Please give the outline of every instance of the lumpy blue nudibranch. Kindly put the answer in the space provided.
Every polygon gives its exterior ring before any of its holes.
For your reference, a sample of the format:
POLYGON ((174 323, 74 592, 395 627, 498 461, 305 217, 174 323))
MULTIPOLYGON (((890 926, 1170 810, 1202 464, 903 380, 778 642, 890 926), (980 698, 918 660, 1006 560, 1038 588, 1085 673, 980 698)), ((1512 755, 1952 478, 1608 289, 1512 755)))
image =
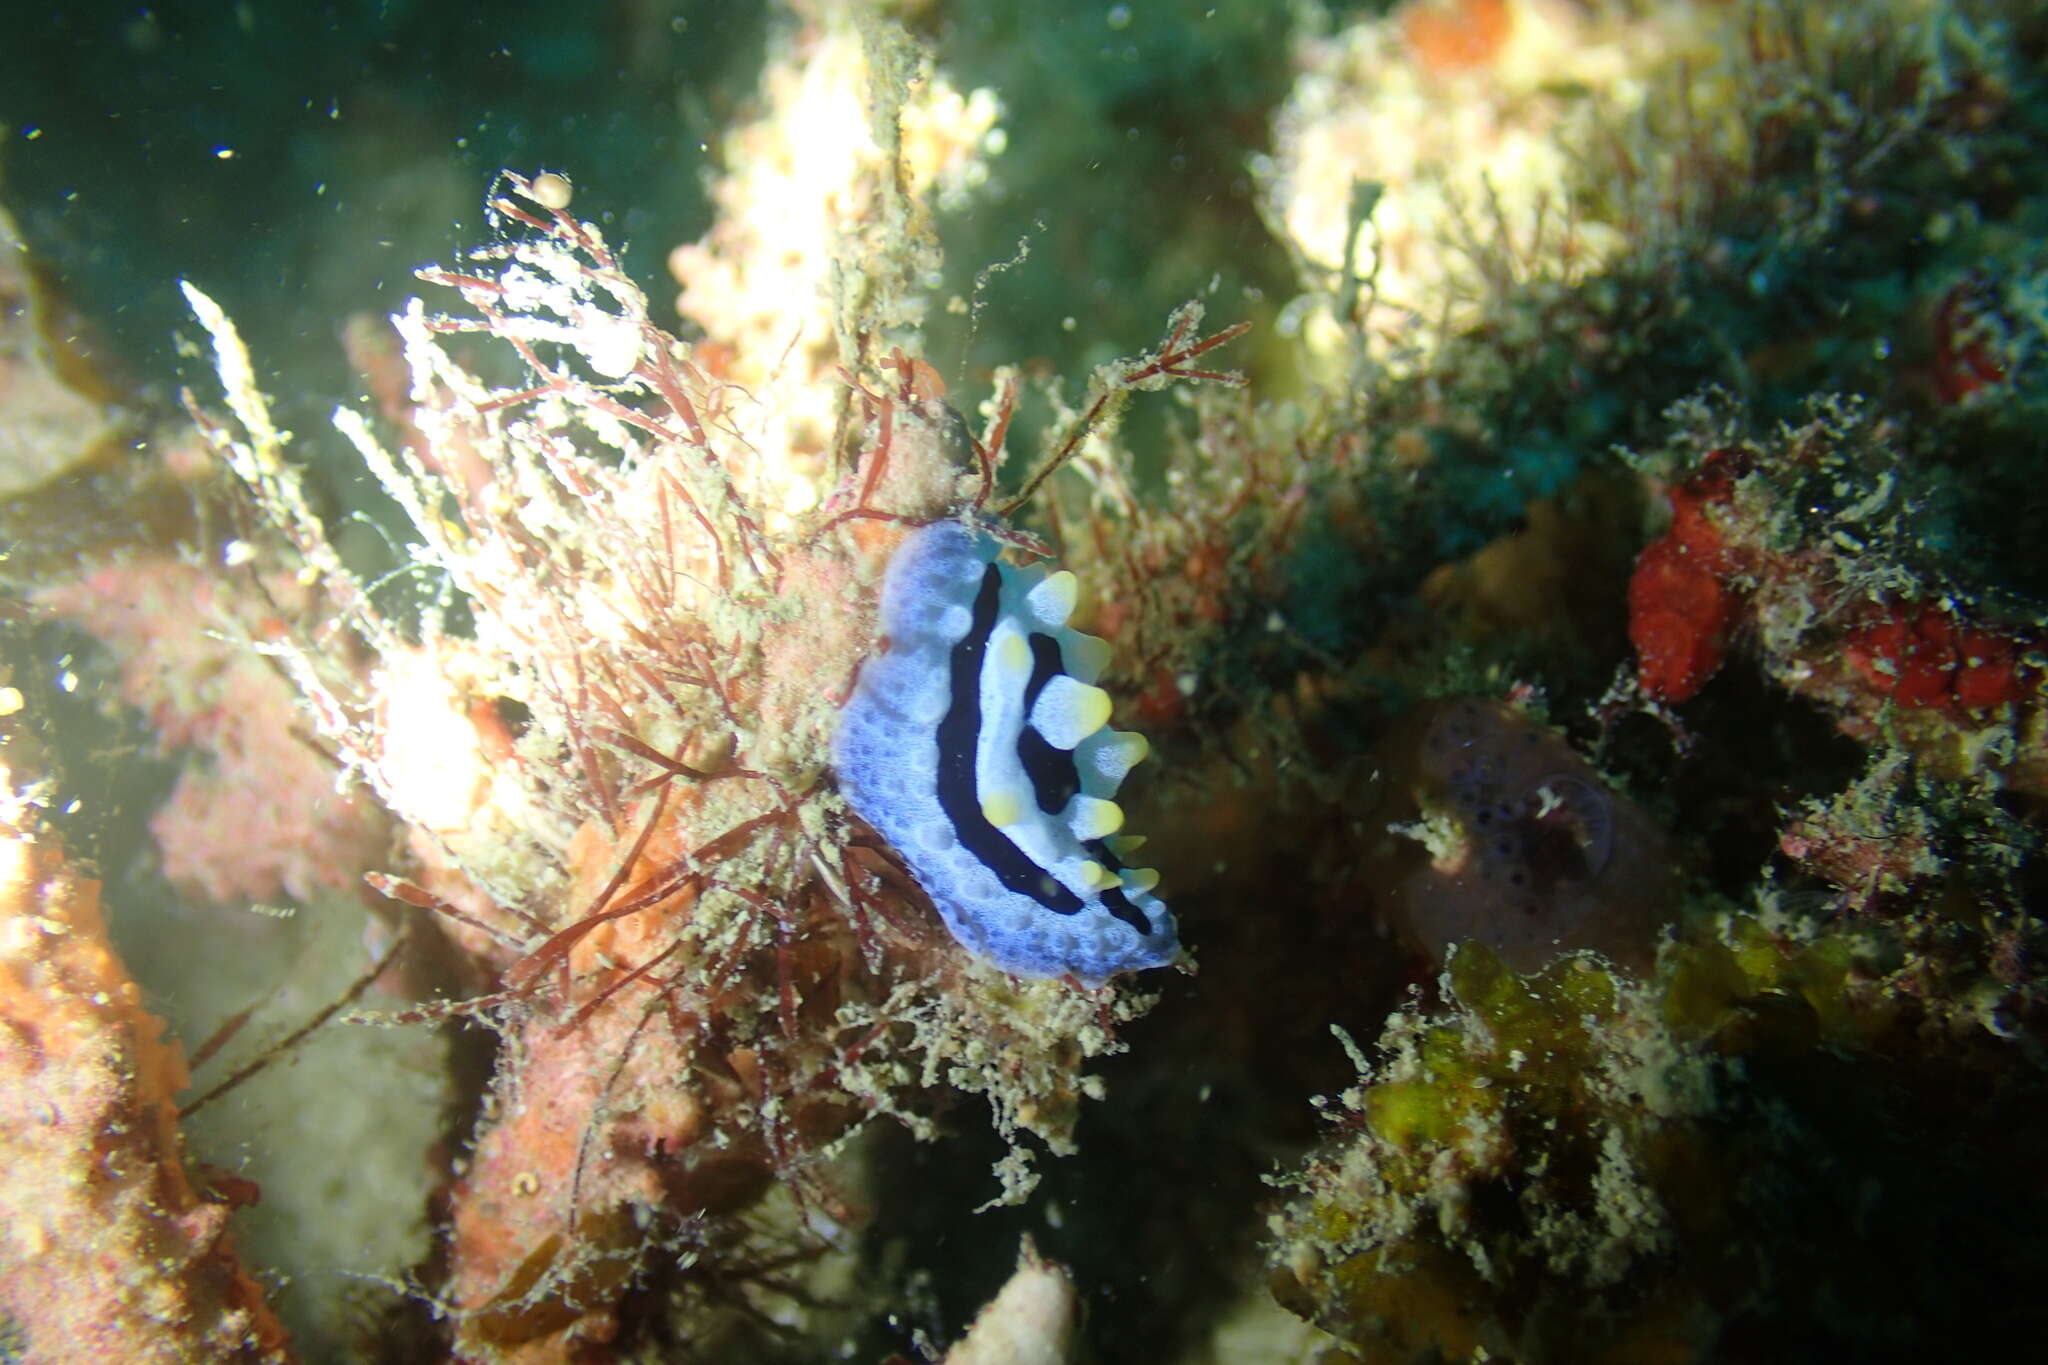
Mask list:
POLYGON ((1071 976, 1092 987, 1118 973, 1171 964, 1180 954, 1175 924, 1167 906, 1152 894, 1159 874, 1121 861, 1135 842, 1117 837, 1124 815, 1112 798, 1127 772, 1148 752, 1143 736, 1107 728, 1110 700, 1094 683, 1109 659, 1107 642, 1067 627, 1078 594, 1073 574, 1004 565, 996 538, 969 523, 948 520, 919 529, 895 552, 884 577, 880 624, 887 646, 867 661, 835 736, 834 757, 841 788, 854 810, 895 846, 957 940, 1004 971, 1031 977, 1071 976))

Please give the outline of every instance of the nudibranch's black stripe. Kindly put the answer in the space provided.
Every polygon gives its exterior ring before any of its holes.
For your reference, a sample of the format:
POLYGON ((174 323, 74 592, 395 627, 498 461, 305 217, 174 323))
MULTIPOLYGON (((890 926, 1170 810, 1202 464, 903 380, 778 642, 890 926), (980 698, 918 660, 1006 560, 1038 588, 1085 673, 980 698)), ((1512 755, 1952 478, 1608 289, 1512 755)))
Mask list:
MULTIPOLYGON (((1143 913, 1128 900, 1120 885, 1108 888, 1100 896, 1102 903, 1112 916, 1128 924, 1141 935, 1151 933, 1151 926, 1143 913)), ((1121 872, 1125 866, 1110 849, 1105 840, 1086 841, 1082 847, 1111 873, 1121 872)))
MULTIPOLYGON (((1080 789, 1078 769, 1072 752, 1055 747, 1027 723, 1020 732, 1017 745, 1018 758, 1032 785, 1040 810, 1049 814, 1059 814, 1080 789)), ((1032 633, 1028 638, 1032 656, 1032 672, 1024 693, 1023 706, 1027 718, 1041 691, 1053 677, 1065 673, 1057 639, 1044 633, 1032 633)))
POLYGON ((1113 886, 1102 892, 1100 899, 1105 909, 1115 918, 1127 924, 1142 936, 1152 933, 1151 926, 1142 912, 1128 900, 1120 886, 1113 886))
POLYGON ((990 563, 985 570, 966 635, 952 648, 950 663, 951 706, 937 728, 938 755, 937 796, 962 845, 994 873, 1007 890, 1027 896, 1058 914, 1075 914, 1084 908, 1084 902, 1023 852, 982 814, 976 775, 977 741, 981 726, 980 690, 987 645, 999 615, 1001 576, 999 566, 990 563))
POLYGON ((1032 671, 1026 686, 1023 699, 1024 708, 1027 714, 1044 688, 1053 678, 1065 672, 1056 638, 1041 632, 1033 632, 1027 638, 1032 658, 1032 671))

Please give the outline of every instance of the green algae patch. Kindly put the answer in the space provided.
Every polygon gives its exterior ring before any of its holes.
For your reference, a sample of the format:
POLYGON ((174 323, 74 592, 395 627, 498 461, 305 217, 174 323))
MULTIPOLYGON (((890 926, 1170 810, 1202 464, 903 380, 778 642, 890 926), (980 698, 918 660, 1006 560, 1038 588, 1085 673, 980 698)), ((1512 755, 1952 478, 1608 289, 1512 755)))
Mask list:
POLYGON ((1677 957, 1669 972, 1661 1010, 1662 1022, 1675 1036, 1695 1040, 1709 1036, 1756 991, 1736 954, 1716 942, 1677 957))
POLYGON ((2032 1313, 2017 1270, 1964 1274, 1942 1257, 1944 1219, 1959 1215, 2012 1268, 2040 1255, 2048 1201, 2018 1194, 2029 1213, 1999 1212, 2008 1191, 2027 1187, 2017 1145, 1993 1142, 2011 1161, 1980 1162, 1987 1141, 1970 1119, 1999 1115, 2001 1131, 2038 1131, 2048 1112, 2041 1079, 2014 1082, 2007 1045, 1982 1029, 1932 1050, 1906 974, 1880 972, 1892 951, 1869 930, 1793 932, 1760 916, 1734 915, 1666 946, 1654 976, 1641 983, 1585 953, 1518 974, 1485 948, 1460 948, 1440 978, 1440 1003, 1395 1012, 1337 1114, 1337 1131, 1287 1183, 1295 1199, 1273 1222, 1273 1288, 1282 1305, 1340 1337, 1359 1360, 1623 1361, 1752 1358, 1760 1342, 1822 1339, 1887 1359, 1899 1340, 1930 1348, 1981 1310, 2004 1332, 2032 1313), (1854 1224, 1860 1237, 1845 1249, 1839 1229, 1854 1224))
POLYGON ((1446 968, 1446 980, 1452 994, 1483 1024, 1500 1051, 1519 1054, 1540 1073, 1547 1070, 1543 1062, 1583 1045, 1589 1025, 1612 1016, 1618 1000, 1615 979, 1592 955, 1563 958, 1527 977, 1514 972, 1491 950, 1477 943, 1460 946, 1446 968))
POLYGON ((1425 1145, 1444 1145, 1467 1130, 1459 1115, 1445 1107, 1443 1089, 1438 1083, 1419 1081, 1391 1083, 1371 1088, 1364 1099, 1363 1114, 1376 1135, 1389 1144, 1409 1151, 1425 1145))

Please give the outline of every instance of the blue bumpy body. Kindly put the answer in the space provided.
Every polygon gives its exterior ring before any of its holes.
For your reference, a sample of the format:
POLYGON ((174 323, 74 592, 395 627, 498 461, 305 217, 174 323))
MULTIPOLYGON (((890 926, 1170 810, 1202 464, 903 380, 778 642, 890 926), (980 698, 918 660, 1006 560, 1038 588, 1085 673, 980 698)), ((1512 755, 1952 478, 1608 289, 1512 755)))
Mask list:
POLYGON ((1108 658, 1107 644, 1065 626, 1077 596, 1073 575, 1002 565, 994 537, 965 523, 944 520, 915 532, 894 555, 886 574, 880 607, 885 649, 867 662, 834 741, 840 786, 853 808, 898 849, 960 943, 1007 972, 1034 977, 1072 976, 1092 986, 1117 973, 1169 964, 1180 952, 1172 914, 1151 892, 1158 874, 1120 860, 1135 842, 1117 837, 1123 814, 1112 798, 1127 771, 1147 752, 1142 736, 1108 730, 1109 697, 1092 685, 1108 658))

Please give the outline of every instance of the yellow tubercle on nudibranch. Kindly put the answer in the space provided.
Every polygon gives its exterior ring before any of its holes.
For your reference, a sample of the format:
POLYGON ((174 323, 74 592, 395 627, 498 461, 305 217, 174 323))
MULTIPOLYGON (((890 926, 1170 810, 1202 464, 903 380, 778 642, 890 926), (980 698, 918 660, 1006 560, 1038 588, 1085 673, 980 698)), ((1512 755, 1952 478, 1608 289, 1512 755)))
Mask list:
POLYGON ((1121 829, 1124 817, 1121 807, 1112 801, 1077 794, 1070 803, 1068 824, 1075 836, 1085 842, 1104 839, 1121 829))
POLYGON ((1023 803, 1013 792, 991 792, 983 797, 981 807, 984 818, 992 825, 1002 829, 1020 823, 1024 812, 1023 803))
POLYGON ((1125 814, 1112 798, 1126 774, 1148 751, 1142 736, 1107 729, 1111 699, 1095 682, 1109 658, 1107 643, 1066 627, 1079 595, 1073 574, 1013 568, 998 561, 999 543, 985 531, 960 521, 941 521, 912 534, 892 559, 883 586, 880 621, 890 647, 867 662, 834 742, 841 789, 856 812, 886 837, 906 861, 958 940, 1002 969, 1025 977, 1072 976, 1092 986, 1117 973, 1166 965, 1180 953, 1172 915, 1152 893, 1159 873, 1123 862, 1139 841, 1118 834, 1125 814))

